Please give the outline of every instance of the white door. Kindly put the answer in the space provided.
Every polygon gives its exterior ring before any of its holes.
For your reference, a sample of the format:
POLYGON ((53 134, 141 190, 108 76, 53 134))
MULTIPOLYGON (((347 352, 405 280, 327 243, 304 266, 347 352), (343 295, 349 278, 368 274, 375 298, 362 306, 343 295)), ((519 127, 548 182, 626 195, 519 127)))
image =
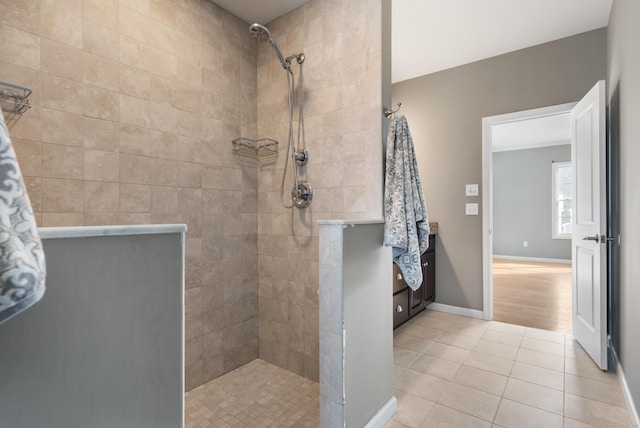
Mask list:
POLYGON ((573 177, 572 272, 573 300, 573 333, 575 338, 601 369, 607 369, 607 298, 606 243, 606 179, 605 162, 606 158, 605 81, 599 81, 573 109, 571 115, 573 177))

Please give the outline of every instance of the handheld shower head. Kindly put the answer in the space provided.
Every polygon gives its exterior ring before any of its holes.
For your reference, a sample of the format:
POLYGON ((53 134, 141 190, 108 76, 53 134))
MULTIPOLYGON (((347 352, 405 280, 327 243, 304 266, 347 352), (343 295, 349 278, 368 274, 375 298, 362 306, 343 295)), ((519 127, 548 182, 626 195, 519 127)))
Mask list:
POLYGON ((284 69, 289 71, 290 67, 290 59, 285 58, 280 48, 276 42, 271 35, 270 31, 264 26, 257 23, 253 23, 249 28, 250 32, 254 38, 261 41, 265 41, 270 43, 274 49, 284 69))
POLYGON ((257 23, 255 23, 251 25, 249 30, 253 37, 261 41, 270 41, 270 39, 272 39, 270 31, 264 26, 261 25, 257 23))

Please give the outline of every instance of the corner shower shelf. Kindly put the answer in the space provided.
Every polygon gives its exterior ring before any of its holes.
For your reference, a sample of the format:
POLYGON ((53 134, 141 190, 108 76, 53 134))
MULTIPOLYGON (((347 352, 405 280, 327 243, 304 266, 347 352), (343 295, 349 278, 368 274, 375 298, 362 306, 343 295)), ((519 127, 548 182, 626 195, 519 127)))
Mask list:
POLYGON ((3 82, 0 81, 0 105, 5 112, 20 114, 24 113, 31 108, 29 97, 32 93, 32 90, 28 88, 3 82))
POLYGON ((256 160, 259 164, 275 162, 278 155, 278 141, 268 138, 254 140, 246 138, 237 138, 232 141, 233 145, 233 153, 240 157, 256 160))

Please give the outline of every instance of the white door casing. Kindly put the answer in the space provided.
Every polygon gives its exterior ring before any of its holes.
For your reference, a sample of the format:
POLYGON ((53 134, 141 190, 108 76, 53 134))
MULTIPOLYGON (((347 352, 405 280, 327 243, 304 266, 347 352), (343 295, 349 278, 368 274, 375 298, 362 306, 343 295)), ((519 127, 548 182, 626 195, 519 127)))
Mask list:
POLYGON ((572 102, 563 104, 510 113, 482 118, 482 175, 482 193, 483 249, 483 319, 488 320, 493 319, 493 281, 492 268, 493 246, 493 199, 492 154, 492 129, 495 125, 569 113, 575 107, 576 103, 572 102))
POLYGON ((606 208, 606 132, 605 109, 605 81, 599 81, 571 111, 571 121, 573 177, 572 250, 572 280, 573 334, 575 338, 601 369, 607 370, 607 280, 606 251, 606 208))

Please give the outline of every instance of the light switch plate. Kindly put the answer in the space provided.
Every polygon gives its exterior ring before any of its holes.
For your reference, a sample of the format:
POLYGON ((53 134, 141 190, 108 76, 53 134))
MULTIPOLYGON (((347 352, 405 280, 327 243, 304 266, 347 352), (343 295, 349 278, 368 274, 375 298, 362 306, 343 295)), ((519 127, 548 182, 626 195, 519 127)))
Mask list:
POLYGON ((468 196, 478 196, 479 194, 479 188, 478 184, 467 184, 465 188, 465 195, 468 196))
POLYGON ((465 214, 468 216, 475 216, 479 215, 479 208, 478 203, 467 203, 465 209, 465 214))

